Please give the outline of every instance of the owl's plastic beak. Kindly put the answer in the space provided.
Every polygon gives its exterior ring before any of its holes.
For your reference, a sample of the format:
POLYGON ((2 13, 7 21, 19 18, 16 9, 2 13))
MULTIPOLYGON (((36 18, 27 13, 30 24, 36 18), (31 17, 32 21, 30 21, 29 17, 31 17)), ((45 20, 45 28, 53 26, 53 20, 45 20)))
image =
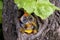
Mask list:
POLYGON ((24 31, 29 34, 32 33, 33 30, 32 29, 28 29, 24 31))

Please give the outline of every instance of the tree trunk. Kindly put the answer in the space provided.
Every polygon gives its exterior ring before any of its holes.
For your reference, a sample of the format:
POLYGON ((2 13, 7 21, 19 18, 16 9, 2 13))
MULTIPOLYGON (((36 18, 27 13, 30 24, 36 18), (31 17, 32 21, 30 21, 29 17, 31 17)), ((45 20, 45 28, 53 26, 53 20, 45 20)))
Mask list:
POLYGON ((4 4, 3 5, 3 23, 2 28, 3 26, 3 31, 4 39, 7 40, 17 40, 16 36, 17 38, 16 34, 17 36, 16 29, 16 25, 14 19, 16 18, 14 17, 17 12, 16 10, 17 8, 14 3, 13 0, 3 0, 4 4))
MULTIPOLYGON (((19 26, 20 28, 19 23, 18 19, 17 21, 18 13, 18 9, 14 2, 14 0, 4 0, 4 2, 3 6, 4 4, 3 9, 3 16, 2 14, 3 22, 3 26, 2 24, 3 30, 4 40, 60 40, 60 11, 57 10, 50 16, 45 20, 43 20, 35 15, 33 14, 37 21, 39 26, 39 32, 38 33, 34 35, 30 35, 30 36, 25 34, 21 34, 19 31, 19 26)), ((60 0, 50 0, 50 2, 51 2, 57 6, 58 7, 60 7, 60 0)))

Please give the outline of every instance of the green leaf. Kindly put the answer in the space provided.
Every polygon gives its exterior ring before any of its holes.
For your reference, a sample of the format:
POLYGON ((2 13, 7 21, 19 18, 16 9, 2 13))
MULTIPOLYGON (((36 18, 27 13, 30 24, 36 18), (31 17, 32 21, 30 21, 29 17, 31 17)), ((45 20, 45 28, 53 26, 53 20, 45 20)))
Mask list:
POLYGON ((52 13, 53 15, 53 13, 56 9, 59 10, 60 10, 60 9, 56 7, 52 4, 50 2, 46 3, 39 3, 38 1, 37 6, 37 7, 34 12, 35 14, 43 19, 45 19, 51 15, 52 13))
POLYGON ((34 7, 36 4, 36 0, 15 0, 15 2, 20 10, 20 8, 24 8, 28 13, 32 13, 33 12, 35 7, 34 7))
POLYGON ((60 10, 60 8, 56 7, 56 6, 49 2, 49 0, 15 0, 13 1, 17 4, 18 8, 18 9, 23 8, 25 9, 23 10, 26 10, 30 15, 33 11, 37 16, 41 17, 41 19, 45 19, 51 15, 55 10, 60 10))

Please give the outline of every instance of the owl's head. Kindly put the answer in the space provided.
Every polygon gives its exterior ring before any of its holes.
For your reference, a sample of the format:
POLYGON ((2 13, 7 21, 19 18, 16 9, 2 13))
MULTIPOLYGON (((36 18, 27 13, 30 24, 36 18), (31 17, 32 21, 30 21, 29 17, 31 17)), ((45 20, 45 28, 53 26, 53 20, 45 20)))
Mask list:
POLYGON ((35 22, 35 18, 31 15, 29 15, 29 14, 25 12, 24 14, 20 19, 21 22, 25 24, 28 23, 35 22))

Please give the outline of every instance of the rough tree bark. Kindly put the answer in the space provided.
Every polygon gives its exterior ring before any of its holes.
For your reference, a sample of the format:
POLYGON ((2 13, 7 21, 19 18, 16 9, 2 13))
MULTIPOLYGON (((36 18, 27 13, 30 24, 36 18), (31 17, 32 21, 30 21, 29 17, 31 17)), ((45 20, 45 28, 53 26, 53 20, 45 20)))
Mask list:
MULTIPOLYGON (((32 35, 28 36, 30 35, 21 34, 19 31, 19 26, 20 28, 19 23, 17 19, 18 16, 17 11, 18 10, 16 5, 14 4, 14 0, 4 0, 3 13, 2 17, 3 19, 3 23, 2 28, 3 26, 3 31, 4 39, 7 40, 60 40, 60 11, 56 10, 52 15, 45 20, 43 20, 35 15, 34 15, 36 18, 39 25, 39 31, 36 35, 32 35)), ((50 0, 50 2, 51 2, 57 6, 58 7, 60 7, 60 0, 50 0)))
POLYGON ((14 0, 3 0, 4 4, 3 5, 3 23, 2 28, 3 26, 3 31, 4 39, 7 40, 17 40, 16 37, 17 37, 16 34, 17 36, 16 31, 16 27, 14 19, 16 17, 14 17, 16 12, 15 8, 16 10, 15 6, 16 7, 13 1, 14 0))

